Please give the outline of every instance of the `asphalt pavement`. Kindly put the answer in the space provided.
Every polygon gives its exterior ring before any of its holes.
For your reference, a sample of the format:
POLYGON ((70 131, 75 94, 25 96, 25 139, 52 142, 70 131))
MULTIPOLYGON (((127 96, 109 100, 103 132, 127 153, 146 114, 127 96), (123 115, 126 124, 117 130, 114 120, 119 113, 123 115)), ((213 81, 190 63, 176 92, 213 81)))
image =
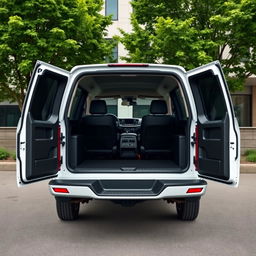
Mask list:
POLYGON ((256 174, 242 174, 239 188, 234 188, 213 182, 209 182, 207 194, 201 199, 201 206, 198 219, 193 222, 183 222, 177 219, 174 205, 168 204, 162 200, 144 202, 130 208, 122 207, 111 202, 95 200, 82 206, 80 210, 80 219, 72 222, 63 222, 58 219, 55 208, 55 199, 48 193, 48 180, 21 188, 17 188, 15 178, 15 172, 0 172, 0 256, 18 256, 22 255, 31 256, 51 255, 58 256, 74 256, 78 255, 89 256, 127 256, 157 255, 193 256, 210 255, 241 256, 245 255, 252 256, 256 255, 256 174))

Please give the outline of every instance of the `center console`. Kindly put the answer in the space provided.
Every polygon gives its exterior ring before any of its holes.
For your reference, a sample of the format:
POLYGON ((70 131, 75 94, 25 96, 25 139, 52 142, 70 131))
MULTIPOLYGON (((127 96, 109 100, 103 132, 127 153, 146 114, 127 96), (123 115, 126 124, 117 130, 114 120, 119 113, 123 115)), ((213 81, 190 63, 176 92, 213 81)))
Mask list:
POLYGON ((135 133, 122 133, 120 139, 120 158, 129 159, 136 159, 137 153, 137 134, 135 133))
POLYGON ((119 118, 119 127, 122 132, 131 133, 137 133, 139 131, 141 123, 141 121, 140 119, 132 118, 119 118))

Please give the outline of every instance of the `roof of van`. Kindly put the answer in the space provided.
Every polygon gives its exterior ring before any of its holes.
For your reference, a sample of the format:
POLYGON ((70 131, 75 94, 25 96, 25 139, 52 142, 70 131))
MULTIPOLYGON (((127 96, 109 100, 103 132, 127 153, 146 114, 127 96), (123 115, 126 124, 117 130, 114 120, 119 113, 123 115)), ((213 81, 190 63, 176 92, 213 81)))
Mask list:
POLYGON ((180 71, 184 73, 186 73, 186 71, 183 67, 176 65, 155 64, 138 63, 111 63, 107 64, 98 64, 82 65, 78 65, 73 67, 70 72, 74 72, 80 69, 95 69, 118 68, 133 70, 135 70, 139 68, 150 68, 159 69, 157 68, 164 69, 175 69, 180 71))

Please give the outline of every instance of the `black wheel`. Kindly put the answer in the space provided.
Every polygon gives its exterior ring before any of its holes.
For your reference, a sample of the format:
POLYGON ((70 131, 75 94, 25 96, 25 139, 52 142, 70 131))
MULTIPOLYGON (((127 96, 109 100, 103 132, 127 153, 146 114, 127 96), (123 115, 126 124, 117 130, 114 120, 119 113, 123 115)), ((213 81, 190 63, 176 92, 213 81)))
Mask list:
POLYGON ((72 202, 69 200, 63 200, 56 198, 56 206, 58 217, 62 220, 67 221, 74 220, 78 218, 79 214, 80 203, 76 203, 72 202))
POLYGON ((176 205, 177 214, 179 219, 187 221, 191 221, 196 219, 198 215, 199 211, 200 203, 200 198, 187 198, 189 199, 185 199, 184 202, 177 202, 176 205))

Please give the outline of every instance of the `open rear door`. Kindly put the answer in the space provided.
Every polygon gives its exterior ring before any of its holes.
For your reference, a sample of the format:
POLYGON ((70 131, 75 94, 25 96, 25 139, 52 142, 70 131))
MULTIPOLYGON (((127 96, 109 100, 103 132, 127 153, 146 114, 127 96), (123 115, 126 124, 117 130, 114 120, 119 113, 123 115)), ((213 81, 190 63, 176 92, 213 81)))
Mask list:
POLYGON ((22 185, 48 178, 55 177, 61 164, 60 147, 60 137, 61 135, 59 125, 59 112, 64 92, 69 76, 69 72, 42 62, 37 62, 32 75, 25 100, 20 120, 17 129, 17 179, 18 185, 22 185))
POLYGON ((239 127, 235 118, 231 100, 226 82, 219 62, 214 62, 187 72, 189 83, 191 87, 197 111, 198 119, 195 135, 195 165, 201 177, 207 178, 235 186, 237 186, 239 181, 240 157, 240 142, 239 127))

